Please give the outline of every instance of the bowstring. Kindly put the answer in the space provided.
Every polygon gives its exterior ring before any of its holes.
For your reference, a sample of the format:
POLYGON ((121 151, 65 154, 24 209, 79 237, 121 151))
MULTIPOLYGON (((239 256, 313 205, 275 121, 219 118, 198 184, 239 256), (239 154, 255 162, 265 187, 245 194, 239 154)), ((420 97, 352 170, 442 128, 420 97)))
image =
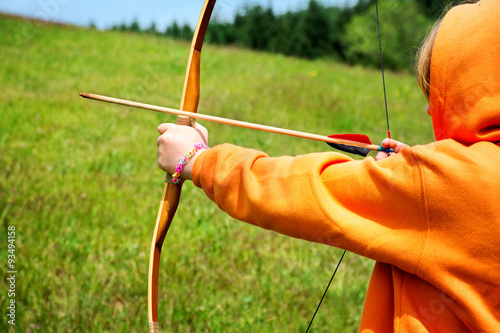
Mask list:
MULTIPOLYGON (((387 134, 389 139, 391 138, 390 133, 389 115, 388 108, 386 87, 385 80, 385 75, 383 61, 382 43, 381 39, 380 22, 379 15, 378 0, 375 0, 376 14, 378 35, 379 45, 380 59, 382 79, 384 96, 385 108, 386 121, 387 127, 387 134)), ((346 250, 344 250, 340 259, 324 292, 311 319, 309 324, 305 332, 308 333, 323 301, 334 278, 344 257, 346 253, 346 250)))
POLYGON ((330 280, 323 294, 321 299, 318 304, 316 309, 305 332, 306 333, 308 333, 311 327, 317 313, 324 299, 333 280, 344 257, 345 253, 346 255, 346 250, 344 250, 340 259, 330 280))
POLYGON ((380 59, 381 69, 383 87, 384 95, 385 109, 387 128, 387 133, 389 140, 391 137, 390 133, 389 116, 388 109, 387 96, 385 80, 384 65, 383 60, 382 43, 381 39, 380 22, 379 17, 378 0, 375 0, 376 13, 377 23, 378 34, 379 44, 380 59))

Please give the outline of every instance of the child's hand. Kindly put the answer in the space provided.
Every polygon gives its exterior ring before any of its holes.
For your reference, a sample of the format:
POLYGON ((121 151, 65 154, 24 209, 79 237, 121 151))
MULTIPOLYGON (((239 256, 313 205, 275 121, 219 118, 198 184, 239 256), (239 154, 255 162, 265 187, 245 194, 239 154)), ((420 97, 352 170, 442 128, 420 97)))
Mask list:
POLYGON ((394 154, 398 154, 404 146, 408 146, 407 145, 401 142, 386 138, 388 139, 384 139, 382 143, 382 147, 386 148, 390 148, 394 150, 394 153, 380 152, 377 154, 375 159, 378 161, 386 158, 389 157, 394 154))
MULTIPOLYGON (((170 174, 174 173, 180 158, 184 156, 188 151, 192 150, 195 144, 208 143, 208 130, 197 122, 195 127, 183 126, 169 123, 165 123, 158 126, 158 132, 161 134, 157 141, 158 151, 157 149, 158 160, 158 164, 160 168, 170 174)), ((181 174, 181 179, 193 179, 191 174, 194 161, 203 149, 196 154, 190 160, 183 168, 181 174)))

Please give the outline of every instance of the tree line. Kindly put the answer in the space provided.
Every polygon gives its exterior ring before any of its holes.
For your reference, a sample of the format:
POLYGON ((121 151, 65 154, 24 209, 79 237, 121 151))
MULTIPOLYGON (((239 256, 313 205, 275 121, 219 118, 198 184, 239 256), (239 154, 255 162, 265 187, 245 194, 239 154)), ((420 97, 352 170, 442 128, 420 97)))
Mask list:
MULTIPOLYGON (((261 51, 276 53, 310 59, 327 58, 348 63, 376 67, 380 66, 377 19, 376 13, 375 0, 360 0, 353 6, 326 6, 316 0, 309 0, 307 7, 299 11, 275 14, 270 6, 246 6, 236 14, 232 22, 212 21, 207 29, 206 42, 220 45, 234 45, 261 51)), ((384 56, 384 66, 396 70, 411 70, 416 50, 429 28, 447 6, 454 5, 463 1, 459 0, 379 0, 379 14, 384 56)), ((193 33, 192 27, 186 24, 180 25, 175 21, 162 33, 157 31, 155 23, 143 30, 135 20, 129 25, 123 24, 115 26, 111 29, 118 30, 154 34, 182 40, 191 40, 193 33)))

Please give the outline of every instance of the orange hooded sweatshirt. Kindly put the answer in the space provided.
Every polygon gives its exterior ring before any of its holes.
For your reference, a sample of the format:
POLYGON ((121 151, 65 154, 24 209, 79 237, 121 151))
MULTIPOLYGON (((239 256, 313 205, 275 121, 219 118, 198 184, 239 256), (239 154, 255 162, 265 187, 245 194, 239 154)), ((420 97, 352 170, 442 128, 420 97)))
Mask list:
POLYGON ((271 158, 261 152, 223 144, 199 155, 193 167, 193 181, 222 209, 237 219, 290 236, 342 248, 376 260, 366 297, 360 328, 360 332, 500 332, 500 147, 494 143, 500 141, 500 0, 484 0, 476 4, 455 7, 446 16, 441 25, 433 50, 431 65, 431 110, 437 142, 423 146, 405 147, 401 153, 377 162, 372 157, 359 161, 335 152, 309 154, 304 156, 271 158))

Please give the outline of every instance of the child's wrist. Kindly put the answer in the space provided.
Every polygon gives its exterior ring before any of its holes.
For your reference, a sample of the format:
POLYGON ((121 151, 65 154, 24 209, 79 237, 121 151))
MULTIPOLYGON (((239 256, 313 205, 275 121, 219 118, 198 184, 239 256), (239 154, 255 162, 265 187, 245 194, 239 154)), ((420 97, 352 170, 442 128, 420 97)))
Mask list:
POLYGON ((172 176, 172 182, 178 184, 183 184, 186 179, 191 179, 192 164, 196 158, 198 153, 205 150, 210 149, 207 145, 203 143, 193 145, 193 148, 180 158, 176 168, 175 172, 172 176), (180 178, 182 173, 185 178, 180 178))

